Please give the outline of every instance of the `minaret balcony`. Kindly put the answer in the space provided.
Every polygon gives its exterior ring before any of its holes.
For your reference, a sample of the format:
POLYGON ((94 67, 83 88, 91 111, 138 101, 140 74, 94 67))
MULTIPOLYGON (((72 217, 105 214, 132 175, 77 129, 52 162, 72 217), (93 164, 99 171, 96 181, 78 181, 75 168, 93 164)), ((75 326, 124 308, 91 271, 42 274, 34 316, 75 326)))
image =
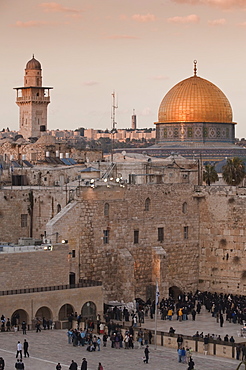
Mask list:
POLYGON ((19 102, 24 102, 22 103, 29 102, 35 102, 46 103, 50 103, 50 97, 31 96, 26 96, 24 97, 17 97, 16 100, 17 104, 19 102))

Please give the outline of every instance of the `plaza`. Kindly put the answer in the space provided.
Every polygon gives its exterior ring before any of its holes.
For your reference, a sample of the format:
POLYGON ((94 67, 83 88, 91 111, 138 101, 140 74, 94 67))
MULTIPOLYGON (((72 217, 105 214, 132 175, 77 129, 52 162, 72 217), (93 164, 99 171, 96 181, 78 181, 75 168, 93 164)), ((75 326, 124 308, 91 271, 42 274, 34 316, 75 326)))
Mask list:
MULTIPOLYGON (((42 332, 28 331, 27 335, 23 335, 21 331, 8 333, 6 332, 0 333, 0 354, 5 360, 6 364, 5 369, 7 370, 14 369, 17 341, 23 342, 25 337, 29 343, 29 348, 30 358, 24 358, 25 370, 54 370, 58 362, 62 364, 62 369, 68 369, 72 359, 76 361, 80 367, 83 357, 87 358, 89 370, 97 370, 98 363, 101 362, 105 370, 121 369, 128 370, 149 367, 153 370, 167 369, 170 370, 187 369, 187 365, 178 363, 177 350, 159 346, 155 349, 154 343, 150 345, 150 360, 149 364, 144 364, 142 359, 144 348, 138 349, 136 344, 134 350, 116 349, 112 349, 109 339, 106 348, 101 346, 101 351, 91 352, 86 351, 86 347, 75 347, 67 342, 67 330, 42 330, 42 332)), ((197 331, 206 333, 213 333, 219 335, 223 338, 225 334, 234 335, 236 342, 246 340, 237 336, 237 332, 242 327, 238 324, 231 324, 226 321, 222 329, 212 316, 203 308, 196 321, 187 320, 189 321, 179 322, 174 319, 171 321, 163 321, 158 318, 158 330, 167 331, 171 325, 176 329, 176 333, 192 335, 197 331)), ((240 362, 234 359, 229 359, 207 355, 193 353, 193 358, 195 362, 195 369, 200 370, 235 370, 240 362)), ((154 330, 154 320, 147 319, 142 326, 154 330)))

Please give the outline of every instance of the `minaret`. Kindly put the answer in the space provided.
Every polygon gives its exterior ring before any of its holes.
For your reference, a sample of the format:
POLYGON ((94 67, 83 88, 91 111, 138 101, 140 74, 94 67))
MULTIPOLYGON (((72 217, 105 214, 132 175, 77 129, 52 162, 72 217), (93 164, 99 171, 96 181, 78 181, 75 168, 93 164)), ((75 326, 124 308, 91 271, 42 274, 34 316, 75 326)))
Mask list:
POLYGON ((47 129, 47 107, 50 102, 50 98, 49 91, 53 87, 42 87, 42 71, 40 62, 35 59, 33 54, 33 58, 27 62, 25 70, 24 83, 24 87, 19 87, 15 88, 17 92, 16 104, 20 107, 19 122, 19 133, 26 139, 33 137, 40 137, 42 132, 45 132, 47 129))
POLYGON ((133 111, 132 120, 132 124, 131 127, 133 131, 134 129, 134 132, 137 128, 137 120, 135 112, 135 108, 133 111))

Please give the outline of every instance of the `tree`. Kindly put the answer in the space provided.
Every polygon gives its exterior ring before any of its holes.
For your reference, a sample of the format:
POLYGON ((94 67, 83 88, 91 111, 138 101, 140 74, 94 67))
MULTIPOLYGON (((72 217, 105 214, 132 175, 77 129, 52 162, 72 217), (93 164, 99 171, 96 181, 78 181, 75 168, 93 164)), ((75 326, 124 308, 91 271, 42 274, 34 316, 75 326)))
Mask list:
POLYGON ((242 160, 238 157, 233 157, 235 158, 227 159, 227 164, 222 168, 223 172, 222 174, 223 178, 228 185, 232 185, 236 186, 240 184, 244 178, 245 176, 245 168, 243 160, 242 160))
POLYGON ((209 187, 210 185, 210 184, 215 182, 219 180, 218 175, 215 169, 215 166, 211 164, 207 164, 206 166, 205 164, 205 170, 203 172, 203 182, 204 180, 209 187))

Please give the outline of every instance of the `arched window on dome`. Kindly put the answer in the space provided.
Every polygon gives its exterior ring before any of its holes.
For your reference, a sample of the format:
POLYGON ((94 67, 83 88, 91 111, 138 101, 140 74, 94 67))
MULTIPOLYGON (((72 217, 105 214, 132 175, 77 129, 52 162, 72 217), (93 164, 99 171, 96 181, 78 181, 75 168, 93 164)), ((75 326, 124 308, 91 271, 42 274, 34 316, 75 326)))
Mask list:
POLYGON ((109 216, 109 205, 110 204, 106 203, 104 205, 104 216, 109 216))
POLYGON ((149 196, 147 199, 146 197, 145 204, 145 211, 149 211, 150 209, 150 204, 151 202, 149 196))
POLYGON ((182 206, 182 211, 185 215, 187 212, 187 204, 185 201, 182 206))

